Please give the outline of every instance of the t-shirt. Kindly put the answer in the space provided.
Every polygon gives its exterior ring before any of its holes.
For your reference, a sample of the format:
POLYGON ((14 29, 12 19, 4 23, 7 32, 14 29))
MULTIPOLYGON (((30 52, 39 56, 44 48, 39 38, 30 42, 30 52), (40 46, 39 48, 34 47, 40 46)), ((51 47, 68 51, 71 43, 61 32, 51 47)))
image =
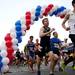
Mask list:
POLYGON ((56 37, 50 39, 51 49, 52 51, 57 50, 59 50, 59 43, 61 43, 60 39, 58 38, 54 38, 56 37))
POLYGON ((75 13, 72 11, 71 11, 67 14, 71 15, 69 17, 68 24, 70 28, 70 31, 69 29, 70 34, 75 34, 75 13))

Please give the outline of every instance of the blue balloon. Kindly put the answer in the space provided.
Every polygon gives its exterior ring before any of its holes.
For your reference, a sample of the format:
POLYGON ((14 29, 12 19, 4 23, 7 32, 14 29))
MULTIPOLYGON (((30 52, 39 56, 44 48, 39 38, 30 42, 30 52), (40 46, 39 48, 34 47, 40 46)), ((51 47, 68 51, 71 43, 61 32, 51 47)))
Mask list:
POLYGON ((52 16, 54 15, 54 12, 48 15, 52 16))
POLYGON ((3 65, 2 61, 1 63, 0 61, 0 72, 1 70, 1 69, 3 65))
POLYGON ((1 63, 2 58, 0 55, 0 61, 1 63))
POLYGON ((21 27, 21 21, 19 20, 17 21, 16 21, 15 25, 20 25, 21 27))
POLYGON ((21 31, 21 26, 20 25, 16 25, 16 31, 21 31))
POLYGON ((63 7, 58 8, 55 12, 54 14, 56 15, 61 12, 65 10, 66 8, 62 6, 63 7))
POLYGON ((58 11, 59 7, 58 9, 54 11, 51 15, 52 16, 56 14, 57 12, 58 14, 58 11))
POLYGON ((38 16, 36 17, 40 16, 40 12, 38 11, 36 11, 35 14, 35 16, 38 16))
POLYGON ((56 10, 54 13, 54 15, 58 14, 59 12, 56 10))
POLYGON ((21 31, 17 31, 16 33, 17 37, 21 37, 22 36, 22 32, 21 31))
POLYGON ((61 12, 65 10, 66 8, 62 6, 62 7, 59 8, 52 13, 48 15, 52 16, 55 15, 56 15, 61 12))
POLYGON ((38 21, 40 19, 37 17, 35 17, 34 21, 38 21))
POLYGON ((41 5, 37 6, 36 11, 41 11, 41 6, 39 6, 41 5))
POLYGON ((22 38, 20 37, 21 38, 17 38, 19 44, 20 43, 22 42, 22 38))

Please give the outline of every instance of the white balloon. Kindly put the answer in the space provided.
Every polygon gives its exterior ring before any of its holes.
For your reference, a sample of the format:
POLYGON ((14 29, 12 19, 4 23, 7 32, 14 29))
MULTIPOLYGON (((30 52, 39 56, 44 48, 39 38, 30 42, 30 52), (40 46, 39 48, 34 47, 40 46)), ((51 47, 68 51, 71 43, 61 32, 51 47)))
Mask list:
POLYGON ((2 69, 1 67, 1 72, 8 72, 9 70, 9 66, 7 65, 3 65, 2 69))
POLYGON ((17 45, 14 45, 12 46, 15 51, 19 48, 18 47, 17 45))
POLYGON ((4 40, 1 44, 0 50, 1 49, 2 50, 6 50, 6 47, 5 42, 4 40))
POLYGON ((25 36, 26 32, 24 31, 22 31, 22 36, 25 36))
POLYGON ((15 27, 14 27, 10 30, 10 34, 11 33, 15 32, 15 27))
POLYGON ((31 18, 31 25, 35 24, 34 23, 34 22, 31 18))
POLYGON ((6 46, 4 45, 3 44, 0 48, 0 50, 6 50, 6 46))
POLYGON ((2 61, 3 65, 7 65, 9 62, 9 58, 5 57, 2 59, 2 61))
POLYGON ((20 18, 21 24, 23 25, 24 24, 25 26, 26 20, 25 22, 25 17, 24 16, 20 18))
POLYGON ((35 14, 32 18, 32 20, 35 20, 35 14))
POLYGON ((7 55, 7 51, 5 50, 1 50, 0 54, 2 57, 6 57, 7 55))
POLYGON ((43 14, 47 6, 45 5, 44 5, 41 10, 42 15, 43 14))
POLYGON ((34 20, 35 18, 35 13, 34 9, 31 13, 31 19, 34 20))
POLYGON ((15 50, 12 54, 14 57, 16 53, 16 52, 15 50))
POLYGON ((12 38, 16 38, 16 32, 15 27, 10 30, 10 35, 12 38))
POLYGON ((12 41, 13 45, 14 45, 18 44, 18 40, 15 38, 13 38, 12 41))
POLYGON ((22 26, 22 31, 25 31, 26 29, 27 28, 25 24, 23 25, 22 26))
POLYGON ((12 38, 16 38, 16 32, 11 32, 10 35, 12 38))
POLYGON ((40 16, 40 18, 43 18, 43 13, 41 13, 40 16))

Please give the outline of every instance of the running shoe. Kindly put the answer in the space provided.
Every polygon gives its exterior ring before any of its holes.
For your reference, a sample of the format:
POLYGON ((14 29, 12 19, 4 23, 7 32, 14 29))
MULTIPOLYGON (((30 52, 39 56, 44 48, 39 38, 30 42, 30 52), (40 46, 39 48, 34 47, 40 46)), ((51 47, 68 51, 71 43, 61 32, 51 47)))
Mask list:
POLYGON ((37 75, 41 75, 41 72, 39 71, 37 71, 37 75))
POLYGON ((75 66, 71 67, 74 69, 72 70, 75 70, 75 66))
POLYGON ((59 68, 59 72, 63 71, 63 70, 60 66, 59 68))
POLYGON ((52 73, 50 74, 48 75, 55 75, 52 73))

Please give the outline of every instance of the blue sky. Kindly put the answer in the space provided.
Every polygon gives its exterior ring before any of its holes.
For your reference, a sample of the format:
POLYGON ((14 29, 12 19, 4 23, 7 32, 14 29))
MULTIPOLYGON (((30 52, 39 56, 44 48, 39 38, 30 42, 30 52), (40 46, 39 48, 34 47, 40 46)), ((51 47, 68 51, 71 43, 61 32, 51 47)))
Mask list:
MULTIPOLYGON (((31 10, 29 11, 33 11, 36 7, 38 5, 44 6, 49 4, 52 3, 55 5, 59 6, 63 6, 67 8, 68 9, 72 9, 71 2, 73 0, 0 0, 0 45, 2 41, 3 41, 6 34, 7 33, 8 33, 15 24, 15 22, 21 18, 23 15, 24 17, 25 12, 31 10)), ((23 47, 27 42, 28 39, 30 35, 33 35, 34 36, 34 40, 37 38, 39 38, 39 33, 38 33, 41 26, 42 26, 41 21, 41 20, 38 21, 33 24, 35 25, 32 25, 30 30, 25 34, 27 35, 23 37, 23 41, 20 45, 19 47, 23 49, 23 47)), ((62 20, 59 18, 53 17, 55 16, 51 17, 48 16, 48 17, 50 21, 50 25, 51 27, 55 27, 56 31, 60 34, 59 37, 59 38, 63 40, 65 37, 68 37, 68 32, 65 31, 61 26, 62 20)))

